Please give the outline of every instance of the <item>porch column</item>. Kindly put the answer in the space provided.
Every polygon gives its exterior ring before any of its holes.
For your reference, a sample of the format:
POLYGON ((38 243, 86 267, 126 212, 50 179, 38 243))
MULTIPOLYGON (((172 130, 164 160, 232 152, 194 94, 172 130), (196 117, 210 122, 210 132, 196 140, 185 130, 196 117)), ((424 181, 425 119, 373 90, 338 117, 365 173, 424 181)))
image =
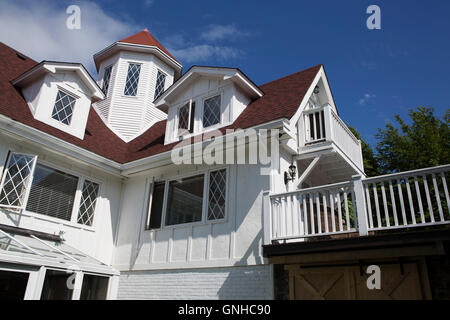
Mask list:
POLYGON ((271 225, 272 227, 271 218, 271 212, 270 195, 270 191, 264 191, 263 194, 263 245, 267 245, 271 244, 271 237, 272 231, 271 225))
POLYGON ((360 236, 368 236, 368 226, 366 208, 366 204, 363 185, 362 181, 362 177, 363 176, 359 175, 352 176, 354 194, 355 196, 355 203, 357 214, 354 216, 358 218, 357 219, 358 228, 360 236))

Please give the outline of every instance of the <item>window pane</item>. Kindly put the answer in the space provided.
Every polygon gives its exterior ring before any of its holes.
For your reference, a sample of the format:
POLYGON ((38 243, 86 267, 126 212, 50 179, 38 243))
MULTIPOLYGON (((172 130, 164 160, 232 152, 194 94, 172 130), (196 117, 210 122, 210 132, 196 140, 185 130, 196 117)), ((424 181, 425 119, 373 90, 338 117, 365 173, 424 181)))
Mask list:
POLYGON ((220 111, 221 97, 220 95, 213 97, 205 100, 204 104, 203 123, 203 127, 208 127, 218 123, 220 123, 221 109, 220 111))
POLYGON ((109 84, 112 70, 112 66, 110 66, 105 69, 103 77, 103 86, 102 90, 105 95, 106 96, 108 92, 109 84))
POLYGON ((149 212, 150 216, 150 220, 149 229, 157 229, 161 227, 162 214, 164 197, 165 183, 160 181, 159 183, 155 183, 151 200, 150 208, 149 212))
POLYGON ((178 127, 179 131, 178 133, 179 135, 184 133, 189 130, 189 103, 188 103, 179 109, 179 118, 178 127))
POLYGON ((166 75, 160 71, 158 69, 156 84, 155 89, 154 100, 156 100, 164 91, 165 85, 165 81, 166 75))
POLYGON ((4 181, 0 194, 0 206, 3 206, 17 208, 21 208, 24 204, 27 188, 29 185, 29 179, 32 179, 32 170, 36 157, 22 154, 11 153, 6 167, 3 179, 4 181))
POLYGON ((166 220, 166 225, 172 225, 192 222, 201 221, 202 217, 202 212, 204 179, 204 175, 197 176, 175 181, 171 181, 169 185, 168 204, 166 220))
POLYGON ((126 83, 124 91, 124 95, 132 96, 136 96, 137 92, 138 85, 141 66, 140 64, 134 64, 130 63, 128 67, 128 71, 127 76, 126 83))
POLYGON ((11 300, 23 300, 24 298, 29 276, 29 273, 16 272, 6 271, 0 271, 0 301, 11 300))
POLYGON ((107 292, 109 279, 108 277, 104 277, 84 274, 83 278, 83 282, 80 296, 80 300, 106 300, 107 296, 107 292))
POLYGON ((95 208, 99 190, 99 185, 93 182, 85 180, 83 187, 78 216, 78 223, 90 226, 92 225, 94 216, 95 208))
POLYGON ((71 300, 73 290, 68 288, 67 281, 70 279, 68 279, 72 274, 64 272, 51 270, 47 270, 41 295, 41 300, 71 300))
POLYGON ((64 124, 69 125, 71 121, 73 113, 73 109, 76 99, 73 97, 59 90, 56 99, 54 107, 52 114, 52 118, 61 122, 64 124))
POLYGON ((77 190, 78 178, 74 176, 58 171, 37 163, 26 210, 33 212, 58 218, 66 220, 70 220, 73 207, 76 190, 77 190))
POLYGON ((208 220, 224 219, 225 215, 225 211, 226 189, 226 171, 224 168, 223 170, 215 171, 210 173, 209 190, 208 213, 208 220))

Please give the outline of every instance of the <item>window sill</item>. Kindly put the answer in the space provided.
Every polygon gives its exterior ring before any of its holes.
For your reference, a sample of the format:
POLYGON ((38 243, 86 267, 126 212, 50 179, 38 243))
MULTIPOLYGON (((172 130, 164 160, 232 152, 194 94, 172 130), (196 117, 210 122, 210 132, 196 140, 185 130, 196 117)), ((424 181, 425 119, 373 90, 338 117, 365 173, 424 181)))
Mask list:
POLYGON ((0 208, 0 212, 7 214, 13 214, 19 216, 28 217, 32 219, 36 219, 55 224, 56 225, 62 225, 73 228, 87 231, 91 232, 95 232, 95 228, 91 226, 88 226, 61 219, 49 216, 38 214, 33 212, 25 211, 27 210, 15 211, 9 210, 5 208, 0 208))

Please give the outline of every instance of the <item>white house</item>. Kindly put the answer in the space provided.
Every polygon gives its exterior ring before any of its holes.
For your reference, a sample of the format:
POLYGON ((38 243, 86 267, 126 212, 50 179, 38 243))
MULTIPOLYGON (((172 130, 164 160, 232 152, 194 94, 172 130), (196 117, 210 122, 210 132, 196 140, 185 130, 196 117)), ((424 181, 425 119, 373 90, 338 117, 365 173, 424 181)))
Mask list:
MULTIPOLYGON (((106 48, 94 56, 99 78, 95 82, 81 64, 46 61, 38 63, 0 42, 0 283, 0 298, 59 299, 276 299, 281 286, 275 265, 290 265, 291 244, 308 245, 308 237, 358 233, 364 236, 375 230, 366 193, 362 192, 365 179, 360 141, 354 136, 339 116, 323 66, 319 65, 257 87, 240 69, 194 66, 182 74, 182 66, 146 29, 106 48), (204 160, 201 152, 215 143, 221 144, 214 154, 216 160, 232 153, 232 158, 249 158, 256 140, 270 143, 272 150, 268 163, 252 163, 204 160), (174 150, 181 154, 180 144, 201 151, 187 156, 188 163, 174 163, 174 150), (266 130, 277 132, 276 136, 260 136, 266 130), (247 135, 247 139, 238 140, 240 134, 247 135)), ((442 174, 448 203, 446 177, 448 166, 429 172, 442 174)), ((447 223, 449 214, 444 204, 440 222, 447 223)))

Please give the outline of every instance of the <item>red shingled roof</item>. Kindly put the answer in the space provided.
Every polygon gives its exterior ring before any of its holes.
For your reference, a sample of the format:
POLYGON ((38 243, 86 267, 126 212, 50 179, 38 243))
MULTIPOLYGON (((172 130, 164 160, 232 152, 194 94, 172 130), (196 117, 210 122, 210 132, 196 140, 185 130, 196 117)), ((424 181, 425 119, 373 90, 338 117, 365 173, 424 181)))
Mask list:
MULTIPOLYGON (((122 140, 106 126, 95 110, 91 108, 88 120, 84 139, 82 140, 53 127, 34 119, 32 114, 20 91, 13 86, 10 81, 16 78, 37 64, 37 62, 23 55, 24 59, 19 57, 20 53, 0 42, 0 114, 63 140, 77 146, 119 163, 124 163, 155 155, 159 153, 171 150, 177 143, 164 145, 164 140, 166 120, 158 122, 137 138, 127 143, 122 140)), ((257 99, 250 103, 234 123, 222 130, 231 129, 244 129, 278 119, 290 118, 294 115, 307 91, 321 66, 319 65, 260 86, 264 93, 263 97, 257 99)))
POLYGON ((120 42, 143 45, 154 46, 158 47, 160 49, 165 53, 178 62, 178 60, 174 57, 171 54, 167 49, 158 42, 148 30, 149 29, 145 29, 135 34, 125 38, 119 41, 120 42))

